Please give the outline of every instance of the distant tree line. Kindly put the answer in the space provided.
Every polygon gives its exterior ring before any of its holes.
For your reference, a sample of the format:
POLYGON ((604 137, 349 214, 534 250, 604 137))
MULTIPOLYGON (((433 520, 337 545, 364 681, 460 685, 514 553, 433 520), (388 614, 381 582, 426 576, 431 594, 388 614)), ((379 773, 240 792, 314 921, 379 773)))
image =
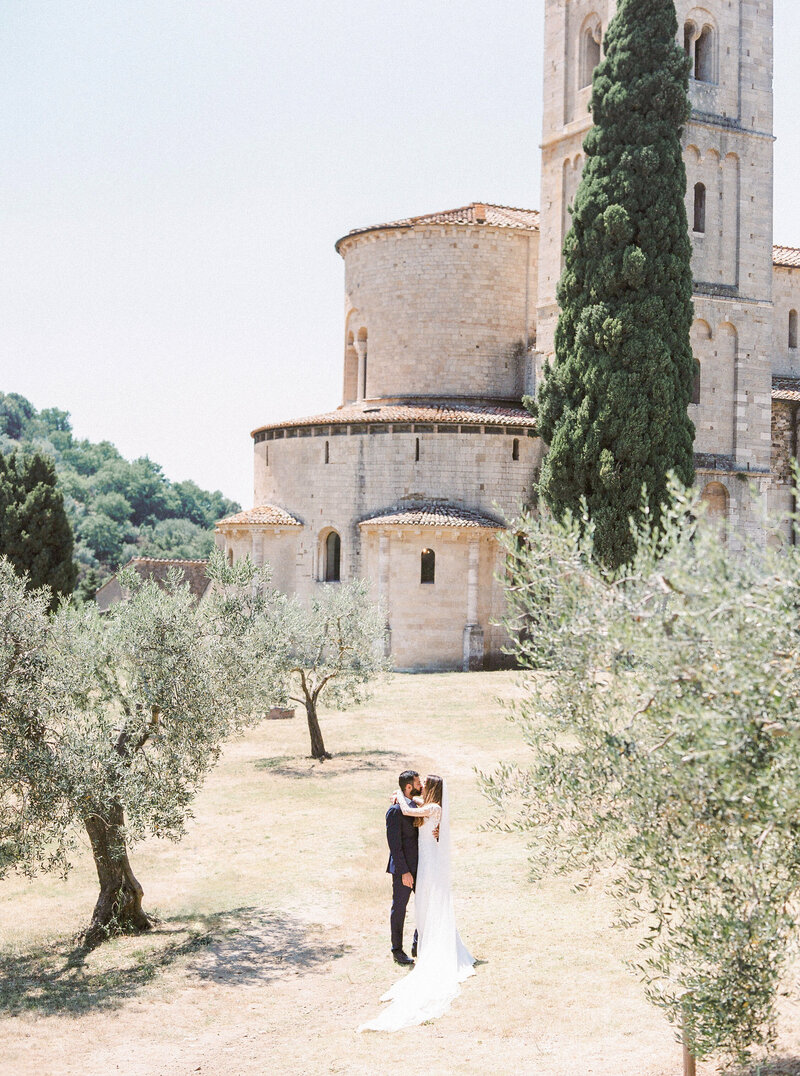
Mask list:
MULTIPOLYGON (((128 462, 112 443, 77 440, 73 435, 69 413, 56 408, 38 410, 24 397, 15 393, 0 393, 0 452, 4 455, 20 450, 27 456, 39 455, 52 458, 68 519, 74 534, 74 558, 77 565, 77 587, 84 597, 91 597, 106 578, 133 556, 180 558, 205 558, 213 547, 213 522, 241 508, 218 491, 208 493, 191 480, 175 483, 166 478, 160 465, 144 457, 128 462)), ((35 577, 33 564, 21 565, 35 577)), ((58 591, 61 584, 47 580, 58 591)))

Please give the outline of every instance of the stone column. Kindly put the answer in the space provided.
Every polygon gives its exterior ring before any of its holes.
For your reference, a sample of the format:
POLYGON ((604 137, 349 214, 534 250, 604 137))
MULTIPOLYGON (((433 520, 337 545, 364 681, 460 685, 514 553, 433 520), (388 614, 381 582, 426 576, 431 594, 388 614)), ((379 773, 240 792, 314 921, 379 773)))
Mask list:
POLYGON ((383 605, 386 616, 385 656, 389 656, 391 652, 391 630, 389 616, 389 535, 382 532, 379 536, 378 555, 378 599, 383 605))
POLYGON ((477 670, 483 667, 484 644, 483 631, 478 622, 478 581, 480 548, 479 539, 475 538, 469 543, 468 558, 467 591, 467 622, 464 629, 463 638, 463 671, 477 670))
POLYGON ((252 533, 252 543, 251 556, 252 562, 256 565, 261 565, 264 563, 263 542, 264 536, 262 531, 254 529, 252 533))
POLYGON ((357 339, 354 343, 358 358, 357 391, 357 400, 363 400, 366 395, 366 372, 367 350, 367 340, 357 339))

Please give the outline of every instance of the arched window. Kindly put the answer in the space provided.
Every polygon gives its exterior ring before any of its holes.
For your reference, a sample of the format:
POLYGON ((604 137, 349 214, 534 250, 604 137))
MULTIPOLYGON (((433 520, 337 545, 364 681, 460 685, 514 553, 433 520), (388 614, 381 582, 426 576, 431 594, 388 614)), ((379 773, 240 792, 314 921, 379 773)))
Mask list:
POLYGON ((584 88, 592 84, 593 74, 601 59, 601 27, 599 22, 593 22, 586 26, 581 35, 579 74, 579 88, 584 88))
POLYGON ((701 382, 701 364, 695 357, 694 364, 694 374, 693 389, 691 403, 697 405, 700 403, 701 382))
POLYGON ((797 349, 798 345, 798 316, 797 311, 793 309, 789 314, 788 339, 788 345, 790 349, 797 349))
POLYGON ((229 548, 227 552, 227 557, 228 565, 232 567, 234 562, 234 556, 233 549, 229 548))
POLYGON ((519 439, 514 437, 512 445, 512 460, 517 461, 519 460, 519 439))
POLYGON ((329 442, 327 439, 324 446, 324 463, 328 464, 330 461, 329 442))
POLYGON ((323 578, 325 582, 340 582, 340 576, 341 542, 338 532, 331 530, 325 538, 324 549, 324 567, 323 578))
POLYGON ((695 233, 705 233, 706 227, 706 186, 702 183, 696 183, 694 190, 694 206, 693 229, 695 233))
POLYGON ((416 437, 415 444, 415 461, 420 461, 420 439, 416 437))
POLYGON ((715 78, 714 70, 715 66, 715 31, 713 26, 709 25, 703 26, 702 30, 698 30, 697 24, 691 21, 686 21, 684 28, 684 48, 692 63, 692 76, 697 81, 709 83, 713 83, 715 78))
POLYGON ((697 81, 708 82, 713 82, 713 30, 711 26, 705 26, 697 38, 695 45, 694 77, 697 81))
POLYGON ((421 556, 420 584, 433 584, 435 581, 435 554, 433 550, 427 548, 422 550, 421 556))

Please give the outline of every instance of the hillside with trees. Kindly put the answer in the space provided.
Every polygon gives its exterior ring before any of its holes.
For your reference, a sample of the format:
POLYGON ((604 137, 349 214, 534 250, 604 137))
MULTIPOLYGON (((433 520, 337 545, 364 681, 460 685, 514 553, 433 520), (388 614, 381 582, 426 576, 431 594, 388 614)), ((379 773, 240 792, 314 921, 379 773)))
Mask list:
POLYGON ((75 541, 74 555, 78 568, 78 590, 87 598, 120 566, 134 556, 178 558, 202 558, 208 556, 213 545, 213 523, 241 507, 218 492, 207 492, 190 480, 174 483, 165 476, 160 465, 145 457, 128 462, 110 441, 77 440, 73 435, 69 413, 53 407, 39 411, 24 397, 15 393, 0 393, 0 451, 4 456, 19 449, 52 457, 75 541))

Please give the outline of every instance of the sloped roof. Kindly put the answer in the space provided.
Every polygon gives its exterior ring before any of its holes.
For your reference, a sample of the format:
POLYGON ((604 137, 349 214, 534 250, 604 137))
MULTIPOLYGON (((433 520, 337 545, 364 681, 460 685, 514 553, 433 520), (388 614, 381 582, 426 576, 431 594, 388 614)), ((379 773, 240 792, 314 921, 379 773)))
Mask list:
POLYGON ((772 377, 772 399, 800 403, 800 378, 772 377))
POLYGON ((302 521, 281 507, 271 504, 266 504, 249 509, 228 517, 216 523, 217 529, 254 525, 266 525, 288 527, 304 526, 302 521))
POLYGON ((790 247, 777 245, 773 247, 773 265, 780 267, 800 267, 800 248, 790 247))
POLYGON ((359 527, 385 525, 403 525, 439 527, 462 527, 496 529, 504 529, 504 524, 491 516, 453 503, 429 501, 421 501, 398 504, 382 510, 377 514, 366 518, 359 523, 359 527))
POLYGON ((346 238, 370 232, 389 229, 404 229, 431 224, 451 224, 473 226, 488 226, 527 230, 539 230, 540 211, 483 203, 471 203, 461 207, 402 219, 377 225, 358 228, 352 230, 336 242, 336 250, 346 238))
POLYGON ((493 425, 534 428, 536 424, 531 414, 522 408, 469 406, 457 407, 446 405, 384 405, 368 403, 367 404, 346 406, 324 414, 269 424, 252 431, 253 434, 274 429, 323 425, 399 423, 430 423, 472 425, 493 425))

